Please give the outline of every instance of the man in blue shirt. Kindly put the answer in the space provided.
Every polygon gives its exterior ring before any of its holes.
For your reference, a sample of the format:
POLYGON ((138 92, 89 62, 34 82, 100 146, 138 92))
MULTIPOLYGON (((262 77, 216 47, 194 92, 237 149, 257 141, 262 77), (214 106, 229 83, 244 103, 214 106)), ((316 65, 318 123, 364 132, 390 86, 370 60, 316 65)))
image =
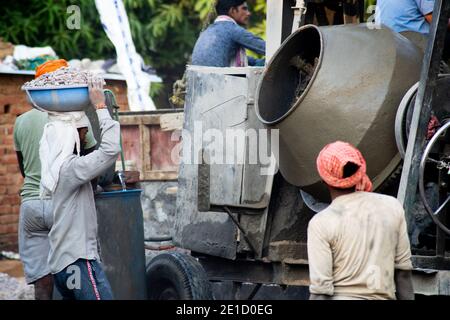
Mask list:
MULTIPOLYGON (((434 7, 435 0, 378 0, 377 3, 375 23, 382 24, 397 32, 411 31, 423 34, 428 35, 430 31, 430 25, 433 18, 432 14, 434 7)), ((448 32, 444 48, 443 58, 446 62, 450 57, 450 43, 449 34, 448 32)))
POLYGON ((412 31, 424 34, 428 34, 430 30, 430 25, 425 17, 432 14, 434 6, 434 0, 377 0, 377 7, 376 22, 386 26, 397 32, 412 31))
POLYGON ((251 14, 245 1, 241 0, 217 0, 216 9, 218 16, 214 22, 203 32, 202 32, 195 45, 192 56, 192 64, 197 65, 217 67, 231 67, 260 66, 264 66, 264 60, 246 56, 245 49, 248 49, 262 55, 265 55, 265 41, 246 30, 242 27, 247 25, 251 14))

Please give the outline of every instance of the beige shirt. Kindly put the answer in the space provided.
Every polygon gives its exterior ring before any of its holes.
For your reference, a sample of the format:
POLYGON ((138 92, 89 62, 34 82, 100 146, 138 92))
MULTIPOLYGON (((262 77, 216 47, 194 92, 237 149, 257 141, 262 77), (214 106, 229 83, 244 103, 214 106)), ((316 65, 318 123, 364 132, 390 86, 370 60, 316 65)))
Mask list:
POLYGON ((314 294, 330 295, 335 299, 395 299, 394 269, 407 270, 412 270, 410 246, 404 214, 404 210, 398 200, 392 197, 374 193, 356 192, 351 194, 338 197, 324 210, 316 215, 310 222, 308 228, 308 255, 310 274, 310 292, 314 294))

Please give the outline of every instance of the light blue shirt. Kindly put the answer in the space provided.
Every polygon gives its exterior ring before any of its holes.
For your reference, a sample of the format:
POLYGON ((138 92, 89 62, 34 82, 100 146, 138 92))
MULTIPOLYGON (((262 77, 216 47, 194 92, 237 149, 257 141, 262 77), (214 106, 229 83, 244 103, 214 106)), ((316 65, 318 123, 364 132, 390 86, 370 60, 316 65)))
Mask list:
POLYGON ((425 16, 433 12, 435 0, 377 0, 377 11, 375 21, 378 24, 382 24, 397 32, 412 31, 424 34, 428 34, 430 30, 430 24, 426 21, 425 16))

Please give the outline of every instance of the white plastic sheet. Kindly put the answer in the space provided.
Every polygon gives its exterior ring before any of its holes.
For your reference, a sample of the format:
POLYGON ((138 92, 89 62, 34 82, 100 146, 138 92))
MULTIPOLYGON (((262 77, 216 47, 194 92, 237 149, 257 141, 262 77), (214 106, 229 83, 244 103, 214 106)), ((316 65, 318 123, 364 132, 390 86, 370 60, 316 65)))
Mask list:
POLYGON ((48 47, 30 47, 23 45, 17 45, 15 46, 14 47, 14 51, 13 56, 15 60, 22 60, 33 59, 42 55, 45 55, 56 56, 55 52, 54 51, 51 47, 47 46, 48 47))
POLYGON ((142 71, 141 67, 143 61, 141 57, 136 51, 132 38, 128 20, 122 0, 95 0, 96 5, 104 29, 107 35, 115 47, 117 56, 117 62, 121 72, 124 76, 126 80, 128 89, 128 102, 131 111, 139 111, 156 110, 155 106, 149 95, 150 83, 150 75, 142 71))

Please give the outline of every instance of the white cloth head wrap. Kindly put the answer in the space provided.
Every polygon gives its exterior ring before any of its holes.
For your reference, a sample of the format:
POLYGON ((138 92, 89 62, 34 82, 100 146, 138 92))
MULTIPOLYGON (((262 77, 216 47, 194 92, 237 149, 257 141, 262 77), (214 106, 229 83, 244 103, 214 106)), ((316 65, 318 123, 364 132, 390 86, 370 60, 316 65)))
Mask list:
POLYGON ((69 156, 73 155, 74 147, 76 145, 77 154, 80 155, 80 140, 77 128, 89 127, 89 120, 84 112, 65 112, 63 113, 49 113, 49 122, 45 125, 43 135, 40 141, 40 145, 39 152, 41 164, 41 181, 40 192, 41 198, 51 195, 55 190, 58 182, 60 170, 63 163, 69 156))

